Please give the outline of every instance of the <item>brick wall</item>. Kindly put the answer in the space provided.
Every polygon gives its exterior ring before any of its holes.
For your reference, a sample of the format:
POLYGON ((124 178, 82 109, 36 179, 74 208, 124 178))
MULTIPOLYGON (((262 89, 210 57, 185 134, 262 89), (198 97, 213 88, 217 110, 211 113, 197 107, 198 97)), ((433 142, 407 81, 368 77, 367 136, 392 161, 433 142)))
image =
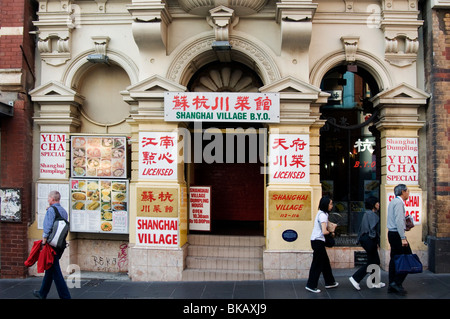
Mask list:
POLYGON ((428 165, 427 169, 428 179, 428 190, 429 235, 440 237, 450 237, 450 116, 450 10, 433 10, 428 13, 429 21, 425 29, 426 37, 425 45, 426 55, 426 89, 433 94, 427 110, 428 142, 428 165))
POLYGON ((0 5, 0 27, 5 28, 24 27, 22 32, 15 31, 8 35, 1 35, 0 40, 0 69, 20 69, 22 74, 22 82, 18 85, 9 85, 1 84, 0 93, 6 93, 10 96, 15 96, 14 107, 14 115, 10 117, 0 117, 1 142, 0 175, 0 186, 4 188, 21 188, 22 220, 18 223, 12 223, 4 222, 0 223, 0 278, 11 278, 26 277, 27 271, 24 262, 28 256, 28 245, 27 232, 32 213, 32 125, 33 107, 27 92, 34 86, 34 38, 28 34, 32 27, 32 22, 35 18, 36 2, 20 0, 3 0, 0 5))

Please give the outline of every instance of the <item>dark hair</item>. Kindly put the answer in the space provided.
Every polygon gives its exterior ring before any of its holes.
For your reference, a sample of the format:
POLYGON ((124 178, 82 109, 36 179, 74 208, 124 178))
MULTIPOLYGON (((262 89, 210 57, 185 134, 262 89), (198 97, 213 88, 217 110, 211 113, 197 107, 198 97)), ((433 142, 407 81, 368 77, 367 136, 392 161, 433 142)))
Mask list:
POLYGON ((365 205, 366 209, 371 210, 372 210, 377 202, 379 202, 377 198, 372 196, 368 198, 367 198, 365 202, 365 205))
POLYGON ((328 213, 329 211, 329 205, 331 201, 331 198, 328 196, 323 196, 320 200, 318 209, 319 208, 322 211, 328 213))

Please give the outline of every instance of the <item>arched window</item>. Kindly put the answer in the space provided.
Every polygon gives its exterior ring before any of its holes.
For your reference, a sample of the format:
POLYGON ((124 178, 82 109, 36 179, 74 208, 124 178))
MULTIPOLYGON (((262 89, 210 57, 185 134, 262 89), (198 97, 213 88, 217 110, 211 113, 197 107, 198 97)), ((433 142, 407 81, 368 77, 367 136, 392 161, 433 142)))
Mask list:
POLYGON ((370 102, 370 98, 377 94, 379 90, 373 77, 364 69, 355 65, 343 65, 332 69, 324 77, 321 84, 321 89, 331 94, 327 104, 321 107, 322 118, 327 120, 321 130, 320 145, 320 176, 323 194, 331 196, 335 206, 329 219, 338 223, 338 244, 347 246, 356 244, 356 237, 365 208, 365 201, 370 197, 376 197, 379 201, 380 167, 380 139, 373 123, 377 115, 370 102))

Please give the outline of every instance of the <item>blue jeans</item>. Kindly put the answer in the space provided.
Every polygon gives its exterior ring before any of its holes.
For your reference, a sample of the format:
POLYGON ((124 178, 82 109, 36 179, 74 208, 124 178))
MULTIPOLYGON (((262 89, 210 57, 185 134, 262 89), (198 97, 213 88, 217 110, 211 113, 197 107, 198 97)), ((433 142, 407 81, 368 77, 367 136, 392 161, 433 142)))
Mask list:
POLYGON ((57 289, 58 294, 61 299, 71 299, 71 296, 61 270, 59 262, 59 256, 55 256, 53 264, 49 269, 45 271, 45 273, 41 287, 39 291, 40 294, 43 299, 46 299, 51 287, 53 281, 54 281, 57 289))

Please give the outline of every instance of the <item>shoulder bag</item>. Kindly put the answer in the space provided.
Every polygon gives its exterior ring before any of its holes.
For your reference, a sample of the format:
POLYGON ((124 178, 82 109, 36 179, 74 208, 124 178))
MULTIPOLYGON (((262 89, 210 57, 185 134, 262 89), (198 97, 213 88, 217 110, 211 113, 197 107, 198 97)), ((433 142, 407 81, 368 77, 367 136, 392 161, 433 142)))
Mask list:
MULTIPOLYGON (((334 246, 335 245, 335 241, 334 237, 330 234, 326 234, 328 235, 324 235, 325 241, 325 246, 330 248, 334 246)), ((322 227, 319 219, 318 218, 319 228, 322 229, 322 227)))
POLYGON ((47 239, 49 245, 58 249, 63 250, 66 248, 66 238, 69 231, 69 222, 62 217, 59 212, 57 208, 51 205, 55 212, 55 218, 52 229, 47 239))

